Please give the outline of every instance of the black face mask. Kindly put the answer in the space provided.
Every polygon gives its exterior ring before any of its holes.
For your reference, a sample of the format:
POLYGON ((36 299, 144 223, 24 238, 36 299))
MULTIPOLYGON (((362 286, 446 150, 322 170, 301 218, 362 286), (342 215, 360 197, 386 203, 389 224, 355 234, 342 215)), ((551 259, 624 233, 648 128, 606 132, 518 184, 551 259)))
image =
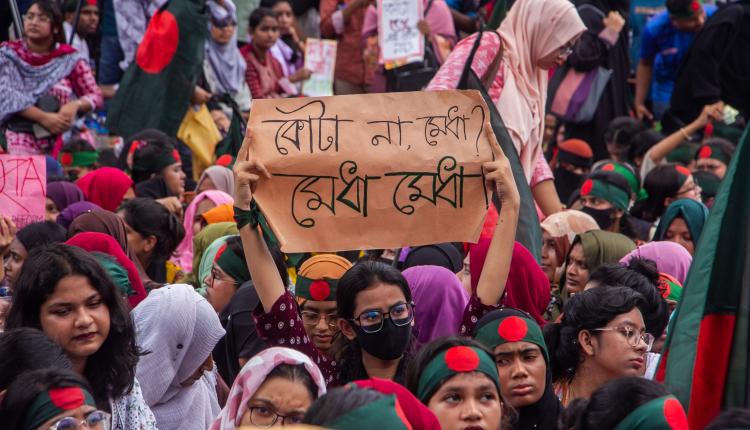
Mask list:
POLYGON ((616 208, 602 209, 596 209, 584 206, 581 211, 591 216, 597 223, 602 230, 606 230, 613 224, 614 220, 613 216, 615 212, 616 208))
POLYGON ((567 202, 574 191, 580 186, 583 179, 583 176, 567 170, 563 168, 557 168, 554 173, 554 184, 559 197, 562 202, 567 202))
POLYGON ((355 323, 351 324, 357 336, 356 341, 360 347, 373 356, 382 360, 394 360, 400 358, 404 353, 411 337, 412 326, 409 324, 400 327, 395 325, 389 317, 383 322, 383 326, 381 330, 375 333, 368 333, 362 330, 360 326, 355 323))

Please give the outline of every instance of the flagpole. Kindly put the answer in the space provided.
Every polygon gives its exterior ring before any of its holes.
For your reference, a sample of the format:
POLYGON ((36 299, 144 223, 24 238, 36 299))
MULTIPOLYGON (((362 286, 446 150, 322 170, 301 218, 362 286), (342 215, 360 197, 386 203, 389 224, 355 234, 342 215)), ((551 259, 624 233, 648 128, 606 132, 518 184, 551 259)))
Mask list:
POLYGON ((17 39, 23 39, 24 36, 22 19, 20 13, 16 0, 8 0, 13 19, 14 28, 17 39))
POLYGON ((68 41, 68 45, 72 45, 73 44, 73 40, 77 32, 77 27, 79 22, 82 6, 83 0, 78 0, 77 3, 75 13, 75 17, 73 23, 71 34, 68 41))

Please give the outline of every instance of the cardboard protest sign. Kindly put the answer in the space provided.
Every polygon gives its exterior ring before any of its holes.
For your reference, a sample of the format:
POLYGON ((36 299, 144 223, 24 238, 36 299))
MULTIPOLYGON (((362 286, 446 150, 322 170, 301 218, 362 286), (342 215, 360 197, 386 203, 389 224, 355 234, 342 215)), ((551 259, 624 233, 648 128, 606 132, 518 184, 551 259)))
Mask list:
POLYGON ((304 67, 312 72, 311 77, 303 83, 302 93, 308 96, 332 96, 336 56, 337 44, 336 40, 326 40, 309 38, 306 40, 305 53, 305 62, 304 67))
POLYGON ((380 48, 380 60, 384 63, 405 63, 422 60, 424 56, 424 37, 417 28, 417 24, 422 18, 423 13, 421 0, 377 0, 378 22, 378 37, 380 48))
POLYGON ((46 161, 44 156, 0 155, 0 214, 11 217, 18 230, 31 223, 44 220, 45 210, 46 184, 46 161))
POLYGON ((326 252, 360 249, 378 249, 456 241, 474 242, 478 239, 491 196, 484 186, 482 163, 493 159, 486 133, 490 116, 487 106, 477 91, 446 91, 442 92, 412 92, 309 98, 255 100, 244 145, 249 145, 250 156, 264 164, 273 177, 259 181, 255 196, 285 252, 321 251, 326 252))

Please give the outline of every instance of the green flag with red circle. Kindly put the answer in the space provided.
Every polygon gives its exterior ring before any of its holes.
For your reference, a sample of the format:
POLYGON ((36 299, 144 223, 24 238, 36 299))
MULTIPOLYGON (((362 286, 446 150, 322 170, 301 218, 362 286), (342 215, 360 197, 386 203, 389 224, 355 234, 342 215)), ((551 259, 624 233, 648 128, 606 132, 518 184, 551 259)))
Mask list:
POLYGON ((669 333, 656 376, 657 380, 664 382, 687 409, 690 428, 702 429, 724 409, 732 407, 746 408, 750 401, 750 366, 748 344, 750 330, 750 179, 750 126, 745 132, 735 152, 698 243, 690 271, 685 284, 681 300, 669 326, 669 333))
POLYGON ((112 133, 126 138, 146 128, 158 129, 171 136, 175 136, 188 109, 198 76, 203 64, 205 42, 208 36, 208 17, 203 0, 170 0, 152 16, 133 61, 125 73, 108 112, 107 126, 112 133))

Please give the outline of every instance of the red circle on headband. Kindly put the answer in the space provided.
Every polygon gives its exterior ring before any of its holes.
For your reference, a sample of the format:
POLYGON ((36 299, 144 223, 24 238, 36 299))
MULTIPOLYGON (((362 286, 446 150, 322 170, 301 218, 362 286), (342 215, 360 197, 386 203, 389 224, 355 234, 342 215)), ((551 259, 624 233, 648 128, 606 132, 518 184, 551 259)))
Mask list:
POLYGON ((696 12, 700 9, 700 3, 698 1, 694 1, 691 5, 691 9, 696 12))
POLYGON ((611 163, 607 163, 609 164, 605 164, 601 169, 603 171, 615 171, 615 165, 611 163))
POLYGON ((225 154, 221 156, 216 160, 215 164, 220 166, 227 167, 232 163, 232 158, 229 154, 225 154))
POLYGON ((705 146, 700 149, 698 154, 698 158, 703 159, 710 158, 712 154, 712 150, 710 146, 705 146))
POLYGON ((581 187, 581 192, 580 192, 582 196, 588 195, 591 191, 593 187, 593 182, 591 179, 587 179, 583 184, 581 187))
POLYGON ((60 160, 61 164, 65 166, 69 166, 71 165, 73 161, 73 157, 71 153, 66 152, 61 155, 60 160))
POLYGON ((677 171, 677 172, 686 176, 689 176, 693 173, 690 172, 690 170, 683 166, 679 165, 678 165, 674 167, 677 171))
POLYGON ((310 295, 313 300, 318 301, 323 301, 327 300, 330 294, 330 287, 326 281, 320 280, 316 280, 311 283, 310 288, 310 295))
POLYGON ((672 430, 685 430, 689 429, 688 420, 684 410, 679 401, 673 398, 669 398, 664 402, 663 411, 665 419, 672 430))
POLYGON ((456 346, 449 349, 446 353, 445 358, 445 362, 448 368, 457 372, 467 372, 474 371, 479 365, 480 359, 475 350, 465 346, 456 346))
POLYGON ((168 10, 158 11, 154 14, 149 23, 145 34, 142 41, 138 47, 136 54, 136 62, 146 73, 157 74, 167 67, 172 60, 177 49, 179 41, 179 30, 177 22, 174 16, 168 10))
POLYGON ((511 316, 501 322, 498 327, 498 333, 501 338, 509 342, 515 342, 524 338, 529 330, 525 320, 516 316, 511 316))
POLYGON ((65 410, 70 410, 75 409, 81 406, 85 403, 85 397, 81 387, 63 387, 61 388, 51 388, 48 393, 51 401, 56 407, 65 410))

